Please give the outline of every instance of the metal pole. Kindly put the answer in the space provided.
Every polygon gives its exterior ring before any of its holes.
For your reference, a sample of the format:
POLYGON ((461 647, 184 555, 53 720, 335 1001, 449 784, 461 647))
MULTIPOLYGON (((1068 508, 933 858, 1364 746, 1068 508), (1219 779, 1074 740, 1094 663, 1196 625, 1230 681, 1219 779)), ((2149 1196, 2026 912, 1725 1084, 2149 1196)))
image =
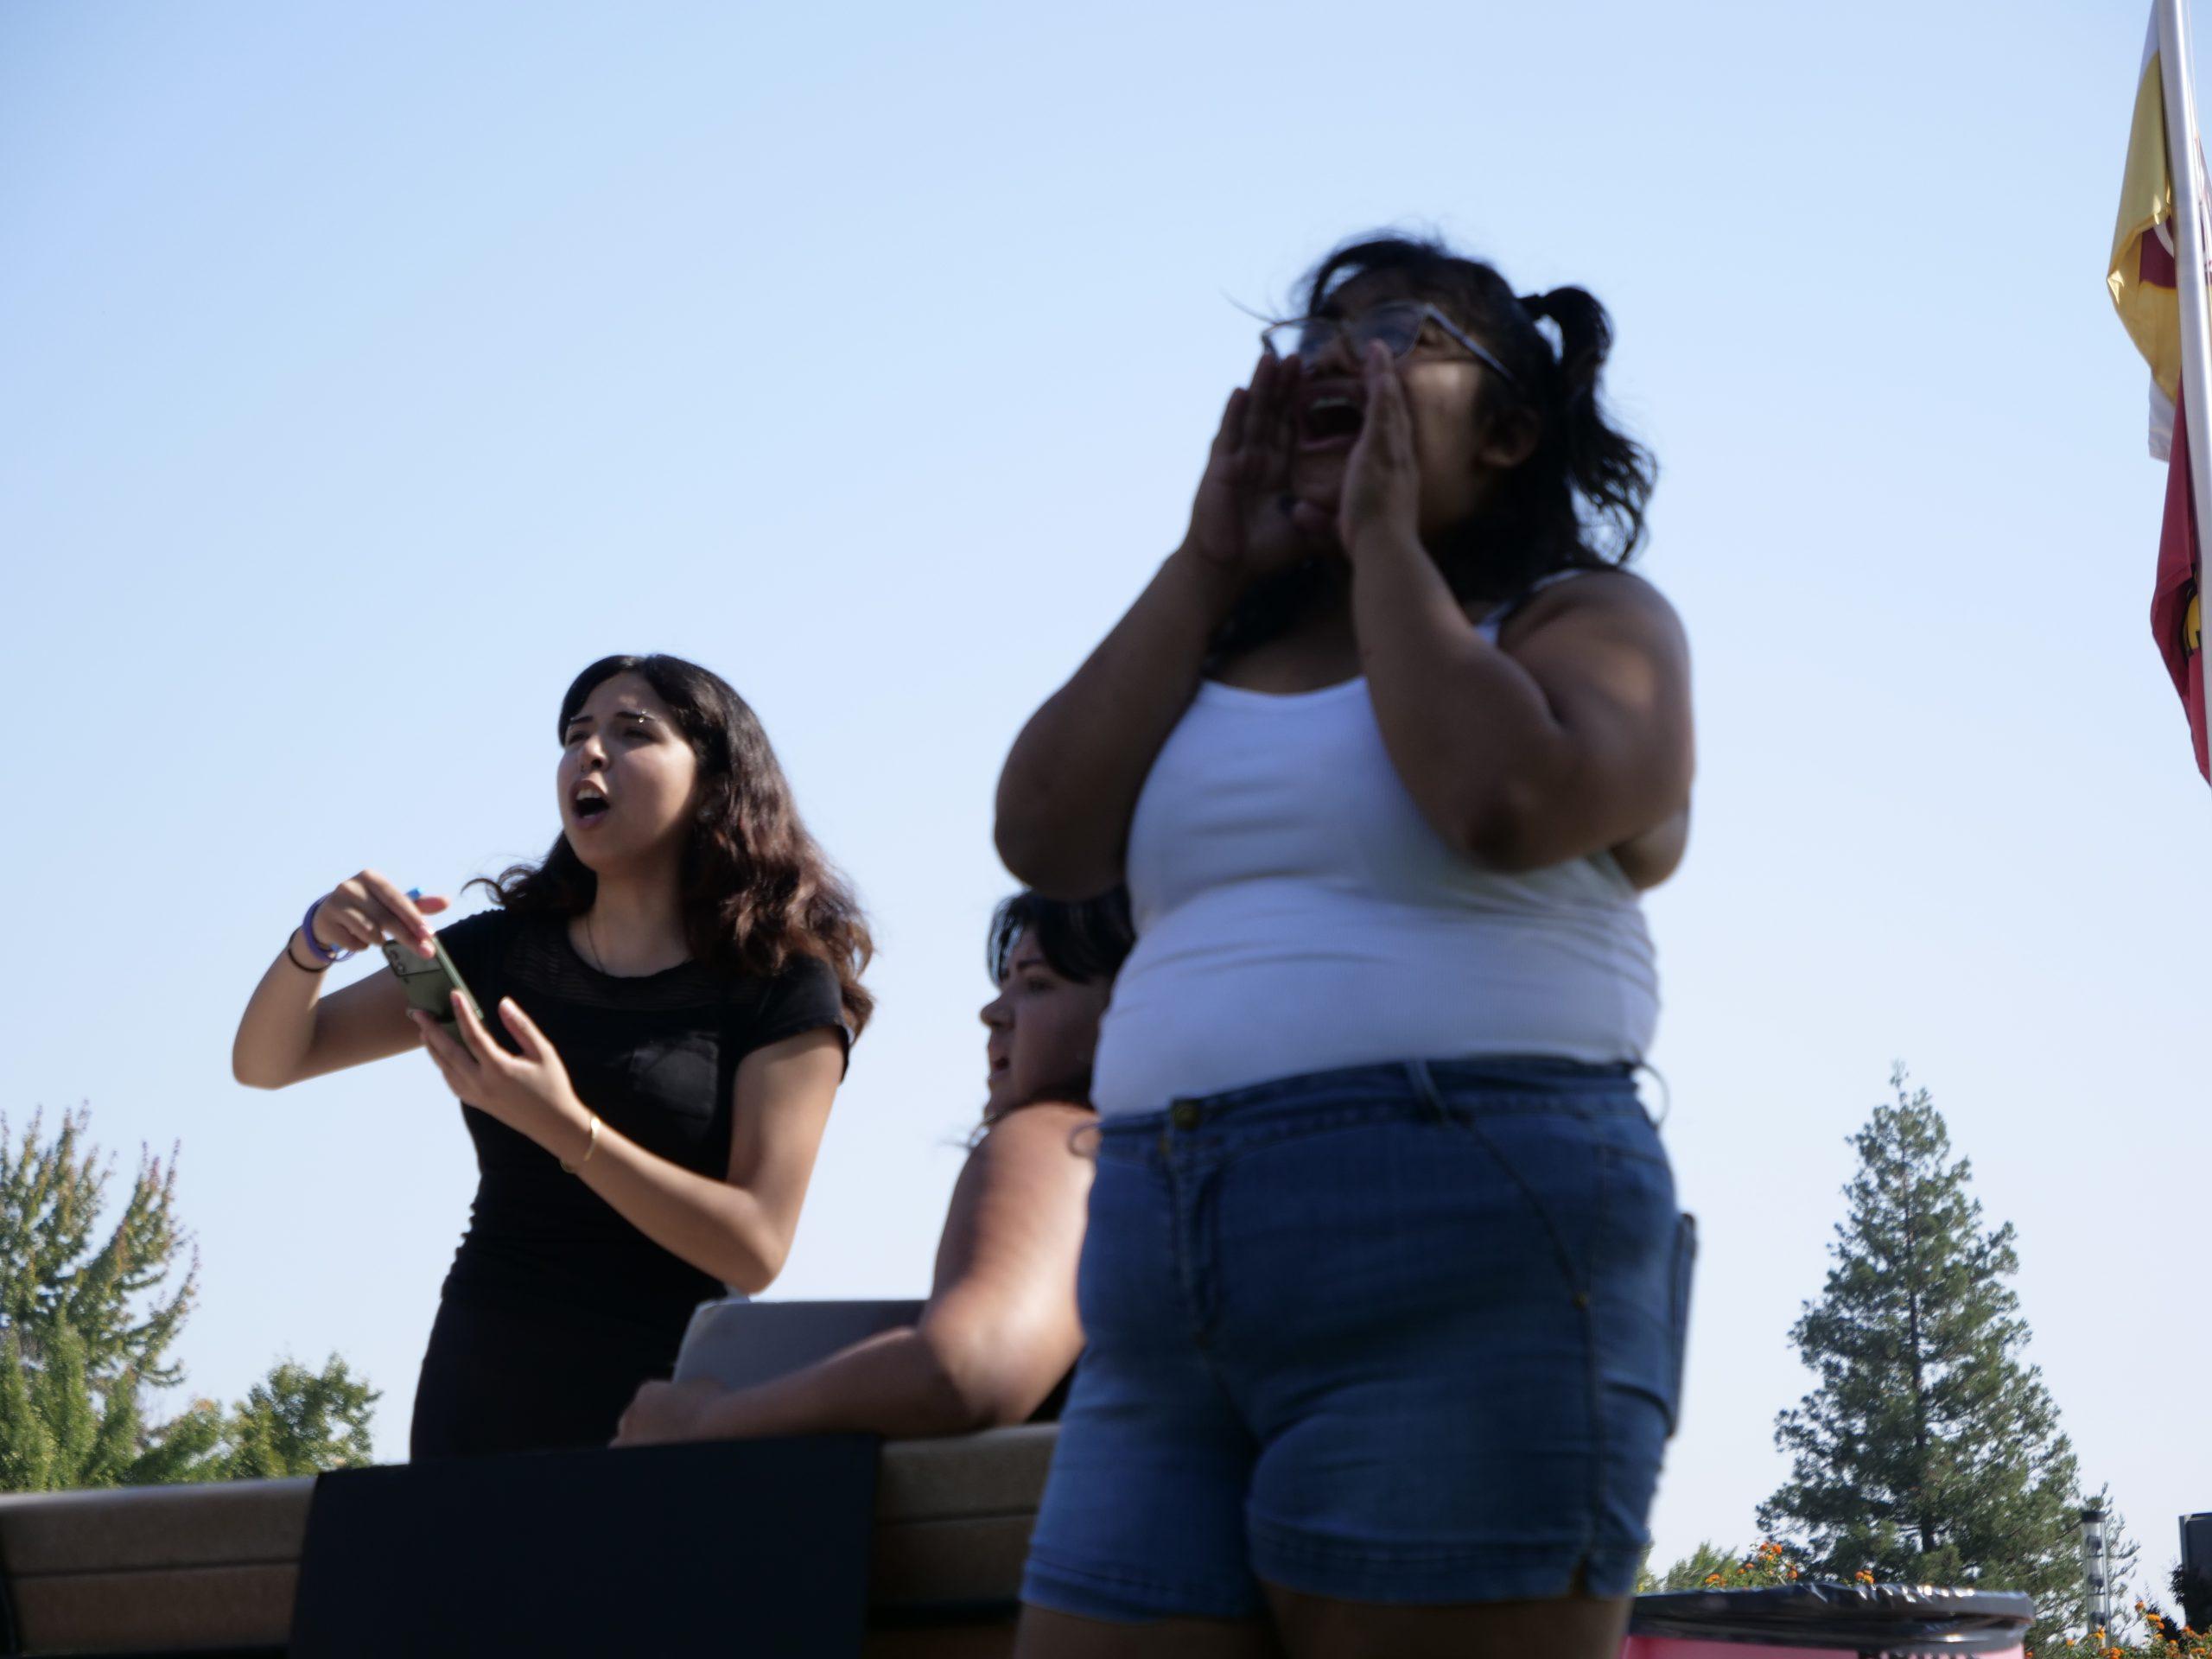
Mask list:
MULTIPOLYGON (((2180 387, 2190 432, 2187 460, 2195 513, 2212 514, 2212 320, 2208 319, 2204 228, 2200 209, 2202 194, 2185 0, 2154 0, 2164 108, 2170 179, 2173 193, 2177 294, 2181 337, 2180 387)), ((2199 648, 2199 675, 2208 711, 2212 711, 2212 655, 2199 648)), ((2192 551, 2199 575, 2199 617, 2202 618, 2203 551, 2201 538, 2192 551)))
POLYGON ((2105 1630, 2109 1633, 2113 1612, 2107 1517, 2101 1507, 2094 1503, 2081 1510, 2082 1548, 2087 1619, 2090 1630, 2105 1630))

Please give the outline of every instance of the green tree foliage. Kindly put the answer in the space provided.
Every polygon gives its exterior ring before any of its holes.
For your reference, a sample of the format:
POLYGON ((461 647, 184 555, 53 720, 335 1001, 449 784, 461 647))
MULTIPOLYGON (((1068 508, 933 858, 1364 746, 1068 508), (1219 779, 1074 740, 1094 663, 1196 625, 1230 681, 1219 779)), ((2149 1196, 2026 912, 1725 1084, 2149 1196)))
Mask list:
POLYGON ((0 1488, 28 1491, 181 1478, 213 1446, 215 1436, 207 1414, 194 1409, 156 1429, 143 1421, 142 1393, 175 1385, 181 1374, 169 1351, 197 1293, 197 1260, 178 1261, 189 1245, 174 1214, 174 1167, 143 1154, 112 1225, 102 1224, 113 1166, 87 1140, 88 1115, 82 1110, 65 1115, 50 1139, 38 1116, 16 1137, 0 1121, 0 1488))
POLYGON ((118 1213, 106 1221, 113 1164, 88 1141, 89 1115, 82 1109, 65 1115, 49 1137, 40 1116, 18 1135, 0 1118, 0 1491, 36 1491, 289 1473, 367 1459, 369 1412, 377 1396, 334 1356, 320 1375, 281 1363, 231 1413, 204 1399, 163 1420, 149 1408, 183 1377, 172 1350, 197 1294, 198 1264, 175 1209, 175 1165, 143 1154, 118 1213))
POLYGON ((224 1476, 232 1478, 276 1478, 365 1464, 372 1460, 371 1420, 378 1393, 350 1375, 344 1361, 333 1354, 320 1374, 289 1361, 278 1363, 234 1410, 225 1427, 224 1476))
POLYGON ((1924 1089, 1908 1092, 1902 1065, 1891 1076, 1893 1096, 1853 1139, 1859 1159, 1822 1296, 1807 1307, 1790 1334, 1819 1384, 1797 1407, 1777 1415, 1777 1444, 1792 1455, 1792 1476, 1758 1511, 1762 1529, 1790 1543, 1812 1573, 1849 1581, 1863 1569, 1882 1581, 1968 1584, 2031 1592, 2039 1611, 2037 1634, 2078 1626, 2082 1608, 2077 1545, 2080 1501, 2076 1461, 2038 1370, 2020 1357, 2031 1334, 2008 1281, 2018 1269, 2012 1225, 1986 1229, 1964 1157, 1954 1160, 1947 1128, 1924 1089))

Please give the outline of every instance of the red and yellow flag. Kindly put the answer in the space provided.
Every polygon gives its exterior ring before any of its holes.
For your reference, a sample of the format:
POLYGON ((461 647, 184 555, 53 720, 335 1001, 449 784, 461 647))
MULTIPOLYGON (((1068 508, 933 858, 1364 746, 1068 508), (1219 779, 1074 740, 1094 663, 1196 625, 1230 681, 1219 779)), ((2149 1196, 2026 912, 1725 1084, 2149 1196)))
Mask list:
POLYGON ((2196 528, 2190 474, 2187 412, 2182 406, 2182 348, 2174 226, 2175 207, 2161 56, 2154 13, 2138 85, 2120 201, 2107 282, 2120 320, 2151 368, 2150 449, 2169 467, 2151 616, 2153 636, 2186 710, 2199 771, 2211 779, 2202 681, 2198 661, 2201 641, 2196 528))
POLYGON ((2154 18, 2146 42, 2135 97, 2120 201, 2111 254, 2107 284, 2122 323, 2151 366, 2153 385, 2153 453, 2164 459, 2172 406, 2178 395, 2182 350, 2176 283, 2176 256, 2172 226, 2174 207, 2161 63, 2154 18))

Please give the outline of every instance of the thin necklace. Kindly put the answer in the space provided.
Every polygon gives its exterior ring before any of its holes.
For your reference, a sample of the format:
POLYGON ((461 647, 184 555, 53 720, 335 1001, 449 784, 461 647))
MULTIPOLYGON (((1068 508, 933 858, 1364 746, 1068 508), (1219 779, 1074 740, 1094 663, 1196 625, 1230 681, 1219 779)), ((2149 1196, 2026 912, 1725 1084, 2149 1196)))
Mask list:
POLYGON ((582 918, 583 925, 591 966, 604 976, 607 972, 603 964, 603 958, 596 947, 595 936, 593 930, 590 912, 587 910, 582 918))

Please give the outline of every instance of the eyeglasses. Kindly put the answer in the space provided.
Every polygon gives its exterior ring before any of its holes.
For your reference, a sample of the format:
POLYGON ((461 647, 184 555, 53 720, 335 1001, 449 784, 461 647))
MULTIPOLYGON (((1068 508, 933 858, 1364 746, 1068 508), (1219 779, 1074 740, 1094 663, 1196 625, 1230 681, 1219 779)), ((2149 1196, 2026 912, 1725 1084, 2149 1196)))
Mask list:
POLYGON ((1433 305, 1408 301, 1393 301, 1373 306, 1348 319, 1315 315, 1270 325, 1261 332, 1263 347, 1270 356, 1279 359, 1295 354, 1309 364, 1343 339, 1356 360, 1363 358, 1369 346, 1379 340, 1397 359, 1409 356, 1419 342, 1424 327, 1431 323, 1505 382, 1517 387, 1517 378, 1489 351, 1460 329, 1433 305))

